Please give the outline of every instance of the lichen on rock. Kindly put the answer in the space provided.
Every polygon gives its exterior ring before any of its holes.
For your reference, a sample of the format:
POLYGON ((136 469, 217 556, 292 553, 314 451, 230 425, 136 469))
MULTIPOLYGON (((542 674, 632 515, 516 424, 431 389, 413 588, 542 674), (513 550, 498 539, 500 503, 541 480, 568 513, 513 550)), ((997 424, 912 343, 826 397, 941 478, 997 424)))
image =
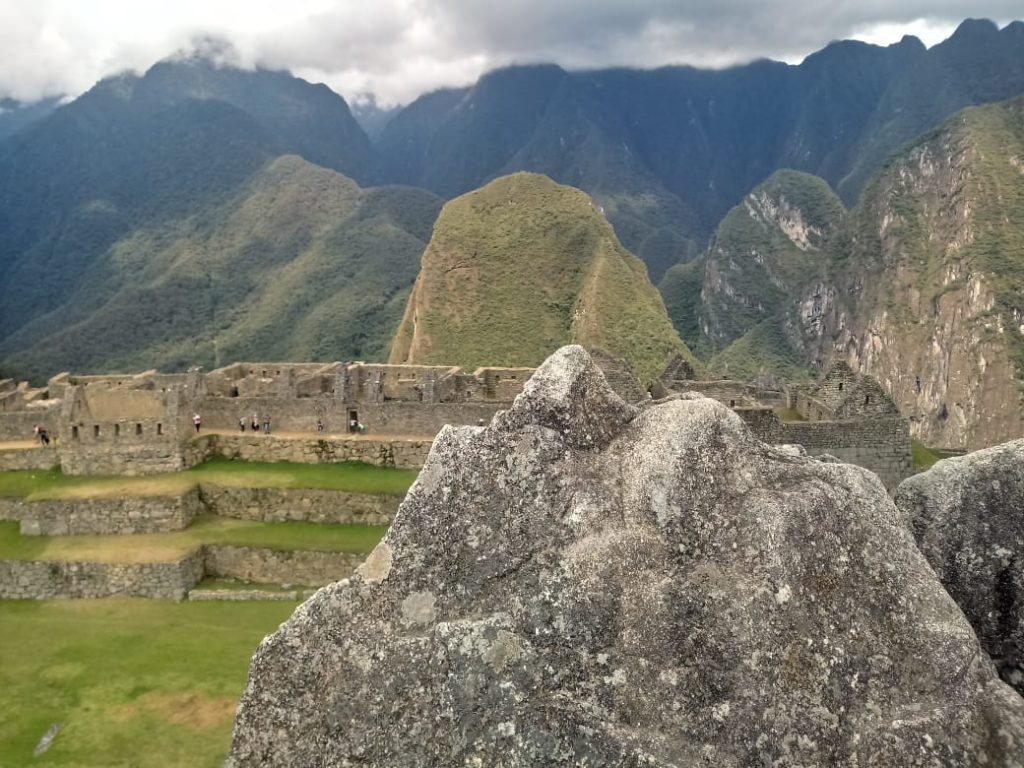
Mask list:
POLYGON ((370 567, 320 591, 258 649, 237 716, 230 766, 761 766, 1021 766, 1024 762, 1024 700, 998 679, 972 630, 916 548, 910 531, 875 475, 856 467, 794 455, 759 443, 730 409, 701 396, 679 397, 633 407, 617 398, 582 347, 563 347, 543 364, 512 407, 487 426, 443 429, 370 567))

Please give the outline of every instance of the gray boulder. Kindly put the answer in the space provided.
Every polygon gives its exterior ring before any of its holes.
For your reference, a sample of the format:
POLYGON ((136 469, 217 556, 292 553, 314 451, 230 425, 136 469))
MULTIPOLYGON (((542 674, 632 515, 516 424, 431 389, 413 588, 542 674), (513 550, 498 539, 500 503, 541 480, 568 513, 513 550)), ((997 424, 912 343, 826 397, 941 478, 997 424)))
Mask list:
POLYGON ((1004 679, 1024 694, 1024 440, 1018 440, 939 462, 929 470, 902 482, 894 499, 909 520, 919 547, 948 591, 961 608, 1004 679))
POLYGON ((240 766, 675 766, 1024 766, 1024 700, 999 680, 966 620, 935 578, 878 478, 861 468, 788 455, 758 442, 729 408, 694 394, 634 407, 619 400, 581 347, 565 347, 544 362, 509 411, 498 414, 489 427, 445 428, 385 538, 352 578, 322 589, 259 647, 237 715, 229 765, 240 766))

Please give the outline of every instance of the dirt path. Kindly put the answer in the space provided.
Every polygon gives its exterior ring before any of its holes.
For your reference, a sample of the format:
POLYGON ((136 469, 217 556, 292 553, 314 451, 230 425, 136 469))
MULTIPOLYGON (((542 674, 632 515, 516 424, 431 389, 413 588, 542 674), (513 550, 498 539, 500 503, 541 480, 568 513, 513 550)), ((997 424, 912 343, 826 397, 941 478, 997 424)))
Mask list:
POLYGON ((4 441, 0 441, 0 451, 5 450, 21 450, 42 447, 38 440, 32 439, 24 439, 26 440, 4 441))

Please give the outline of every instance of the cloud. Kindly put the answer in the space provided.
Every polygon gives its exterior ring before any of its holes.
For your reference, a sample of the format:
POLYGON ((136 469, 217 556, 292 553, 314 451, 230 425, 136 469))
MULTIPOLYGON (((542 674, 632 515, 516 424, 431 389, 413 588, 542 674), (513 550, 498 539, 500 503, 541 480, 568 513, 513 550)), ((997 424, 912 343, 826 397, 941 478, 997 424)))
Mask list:
POLYGON ((220 38, 228 41, 236 64, 287 69, 349 95, 372 91, 383 104, 403 103, 436 86, 468 84, 486 70, 511 63, 555 62, 572 69, 617 66, 649 67, 680 63, 719 67, 766 57, 795 62, 834 39, 857 38, 884 45, 909 32, 932 44, 946 36, 965 17, 986 17, 1004 24, 1020 13, 1017 0, 907 0, 898 4, 880 0, 778 0, 770 4, 755 0, 514 0, 490 3, 473 0, 290 0, 286 5, 272 0, 178 0, 171 4, 148 0, 6 0, 0 7, 0 95, 29 100, 48 95, 80 93, 104 76, 128 69, 140 71, 198 40, 220 38))

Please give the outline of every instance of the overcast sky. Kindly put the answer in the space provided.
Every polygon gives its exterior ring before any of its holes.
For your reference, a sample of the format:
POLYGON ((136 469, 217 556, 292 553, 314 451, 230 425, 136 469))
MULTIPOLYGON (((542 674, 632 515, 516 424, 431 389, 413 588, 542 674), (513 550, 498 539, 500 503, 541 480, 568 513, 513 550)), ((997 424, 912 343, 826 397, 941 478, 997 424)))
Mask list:
POLYGON ((1021 0, 774 0, 404 0, 47 0, 0 0, 0 95, 30 101, 46 95, 78 95, 102 77, 128 69, 141 70, 204 37, 224 38, 234 46, 233 64, 287 69, 313 82, 324 82, 349 99, 372 91, 382 103, 403 103, 439 86, 471 84, 481 72, 510 63, 554 62, 573 69, 620 65, 648 67, 677 63, 719 67, 766 57, 795 62, 834 39, 851 38, 886 44, 912 33, 931 46, 948 36, 964 17, 991 18, 1001 25, 1024 15, 1021 0))

